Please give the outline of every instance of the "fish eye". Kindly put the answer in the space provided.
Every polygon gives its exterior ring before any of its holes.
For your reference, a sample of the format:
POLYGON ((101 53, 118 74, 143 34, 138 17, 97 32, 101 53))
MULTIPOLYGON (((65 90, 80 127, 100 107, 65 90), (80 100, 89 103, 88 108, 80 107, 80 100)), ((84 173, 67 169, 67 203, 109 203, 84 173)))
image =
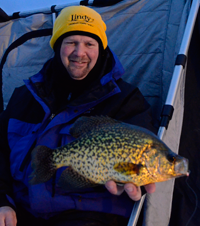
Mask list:
POLYGON ((168 161, 172 163, 176 161, 176 159, 174 155, 170 154, 168 154, 167 157, 168 161))

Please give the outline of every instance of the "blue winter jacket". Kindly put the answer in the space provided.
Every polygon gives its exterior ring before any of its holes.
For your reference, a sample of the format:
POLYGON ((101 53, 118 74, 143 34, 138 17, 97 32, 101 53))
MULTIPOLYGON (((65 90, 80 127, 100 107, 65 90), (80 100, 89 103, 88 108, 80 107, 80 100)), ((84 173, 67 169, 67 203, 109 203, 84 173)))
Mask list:
MULTIPOLYGON (((75 139, 70 135, 69 130, 75 119, 80 116, 85 115, 106 115, 126 122, 143 126, 152 130, 151 123, 150 108, 137 88, 135 89, 129 84, 123 81, 121 77, 124 71, 120 63, 114 53, 112 55, 112 70, 101 78, 100 82, 95 85, 92 89, 67 104, 65 108, 56 115, 52 115, 51 111, 48 105, 42 97, 38 96, 37 87, 36 85, 42 83, 44 70, 33 76, 28 80, 25 81, 25 86, 16 89, 6 110, 0 116, 0 122, 2 125, 1 134, 5 134, 5 130, 7 130, 7 140, 6 141, 0 140, 3 149, 6 153, 10 152, 10 169, 13 180, 13 192, 7 192, 12 189, 5 189, 10 185, 2 179, 3 170, 0 166, 0 197, 3 193, 12 197, 16 205, 20 204, 34 215, 38 217, 48 218, 65 210, 74 209, 89 211, 98 211, 122 215, 127 217, 130 215, 134 202, 124 193, 120 196, 116 196, 112 195, 102 186, 82 190, 81 192, 65 191, 60 188, 57 183, 60 175, 65 167, 58 169, 56 175, 47 182, 36 185, 29 185, 29 177, 32 171, 30 163, 31 159, 31 150, 38 145, 45 145, 52 149, 70 142, 75 139), (9 147, 5 145, 7 141, 9 147)), ((0 206, 3 205, 0 200, 0 206)))

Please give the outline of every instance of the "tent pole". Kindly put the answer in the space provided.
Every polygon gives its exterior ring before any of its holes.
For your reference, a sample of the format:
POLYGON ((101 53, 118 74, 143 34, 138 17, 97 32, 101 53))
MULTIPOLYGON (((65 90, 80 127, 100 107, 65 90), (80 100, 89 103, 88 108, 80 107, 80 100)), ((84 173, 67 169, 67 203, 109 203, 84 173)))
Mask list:
MULTIPOLYGON (((188 51, 191 38, 197 15, 199 8, 200 1, 198 0, 193 0, 190 12, 188 18, 182 41, 181 44, 180 50, 178 55, 183 55, 187 56, 188 51)), ((169 89, 168 95, 166 99, 166 103, 165 104, 173 106, 175 97, 174 94, 176 93, 180 78, 180 76, 184 67, 184 65, 175 65, 175 66, 172 78, 169 89)))
MULTIPOLYGON (((175 96, 176 95, 180 80, 183 75, 187 57, 188 50, 194 27, 200 4, 200 0, 193 0, 192 4, 188 18, 186 26, 181 44, 181 45, 178 56, 185 56, 185 62, 181 63, 181 62, 176 64, 174 68, 173 74, 165 104, 165 105, 169 105, 174 106, 175 96)), ((164 135, 165 131, 168 128, 165 126, 160 126, 159 128, 158 135, 161 140, 164 135)))
POLYGON ((127 226, 132 226, 136 225, 141 211, 141 209, 143 205, 146 195, 147 194, 144 194, 139 201, 137 201, 134 205, 131 215, 130 219, 127 226))

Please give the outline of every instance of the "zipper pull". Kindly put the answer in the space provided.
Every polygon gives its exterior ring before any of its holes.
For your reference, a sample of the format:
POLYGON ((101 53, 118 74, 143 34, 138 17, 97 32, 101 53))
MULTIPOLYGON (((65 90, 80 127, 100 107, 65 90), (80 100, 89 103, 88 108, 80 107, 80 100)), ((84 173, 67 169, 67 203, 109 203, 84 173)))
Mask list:
POLYGON ((49 119, 50 120, 52 120, 55 116, 56 115, 52 113, 49 119))

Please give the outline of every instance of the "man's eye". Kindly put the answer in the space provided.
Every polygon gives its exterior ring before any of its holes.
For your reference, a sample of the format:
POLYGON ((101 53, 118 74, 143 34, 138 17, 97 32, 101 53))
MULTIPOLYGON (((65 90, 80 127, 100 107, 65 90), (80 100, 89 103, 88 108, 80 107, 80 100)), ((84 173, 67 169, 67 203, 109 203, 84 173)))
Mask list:
POLYGON ((76 43, 74 42, 65 42, 66 45, 74 45, 76 43))
POLYGON ((95 45, 91 43, 87 43, 87 46, 90 47, 94 46, 95 45))

